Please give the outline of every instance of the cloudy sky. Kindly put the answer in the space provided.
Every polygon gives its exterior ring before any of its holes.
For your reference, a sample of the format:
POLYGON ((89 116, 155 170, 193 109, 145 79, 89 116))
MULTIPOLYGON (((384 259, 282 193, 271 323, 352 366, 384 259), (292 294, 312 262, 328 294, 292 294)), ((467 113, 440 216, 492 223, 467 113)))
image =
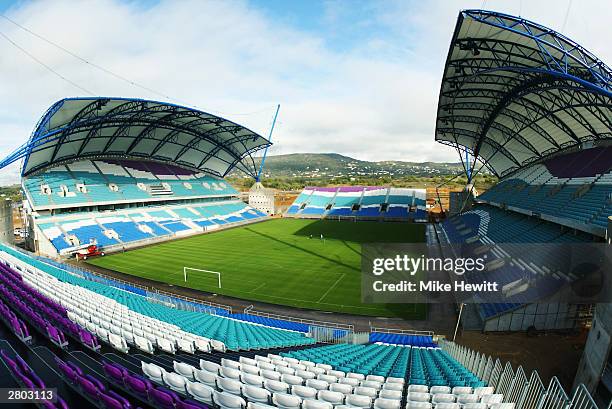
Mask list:
MULTIPOLYGON (((496 1, 411 1, 381 1, 257 0, 249 1, 159 0, 126 1, 110 0, 63 0, 20 1, 0 0, 0 13, 88 61, 146 87, 133 86, 86 63, 0 18, 0 157, 25 142, 41 114, 55 101, 68 96, 95 95, 167 99, 227 117, 267 136, 276 103, 282 104, 271 153, 316 152, 336 152, 367 160, 457 161, 456 152, 433 142, 435 111, 444 61, 459 9, 485 8, 523 16, 564 33, 612 64, 612 10, 608 0, 496 1), (55 70, 56 75, 32 58, 55 70)), ((0 183, 16 180, 16 169, 0 171, 0 183)))

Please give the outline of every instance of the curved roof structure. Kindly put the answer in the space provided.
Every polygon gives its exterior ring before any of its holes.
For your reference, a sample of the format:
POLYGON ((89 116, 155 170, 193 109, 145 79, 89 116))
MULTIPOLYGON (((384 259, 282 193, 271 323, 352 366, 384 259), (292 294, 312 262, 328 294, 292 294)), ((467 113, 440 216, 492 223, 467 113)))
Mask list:
POLYGON ((136 99, 95 97, 91 98, 69 98, 58 101, 50 107, 40 120, 28 141, 0 163, 1 168, 23 158, 22 172, 23 176, 48 168, 60 163, 88 158, 102 158, 106 157, 155 160, 173 164, 196 171, 208 173, 222 177, 235 167, 255 177, 255 165, 251 154, 271 144, 267 139, 240 125, 220 117, 194 109, 163 102, 136 99), (253 165, 246 163, 249 158, 253 165))
POLYGON ((480 10, 464 10, 459 15, 448 54, 439 97, 435 137, 439 142, 467 150, 484 163, 498 176, 504 176, 523 166, 585 142, 612 138, 612 70, 590 52, 566 37, 550 29, 524 19, 495 12, 480 10))

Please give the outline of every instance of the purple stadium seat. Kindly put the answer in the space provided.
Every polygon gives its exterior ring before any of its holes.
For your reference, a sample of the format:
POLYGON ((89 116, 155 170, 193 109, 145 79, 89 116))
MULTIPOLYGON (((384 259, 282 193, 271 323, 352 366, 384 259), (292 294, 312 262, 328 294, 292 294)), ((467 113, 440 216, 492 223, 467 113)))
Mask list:
POLYGON ((100 398, 104 404, 105 407, 109 409, 131 409, 132 407, 129 401, 120 395, 113 391, 106 391, 100 393, 100 398))
POLYGON ((180 401, 176 402, 176 409, 208 409, 208 406, 204 404, 191 400, 183 400, 185 401, 180 401))
POLYGON ((129 376, 126 369, 117 365, 106 362, 103 362, 103 369, 107 377, 114 382, 120 384, 124 384, 124 380, 129 376))
POLYGON ((153 391, 153 386, 151 382, 145 379, 138 376, 128 374, 125 378, 125 383, 128 388, 136 394, 143 397, 147 397, 152 389, 153 391))
POLYGON ((48 324, 46 328, 49 339, 55 344, 60 347, 65 347, 68 343, 63 333, 53 326, 49 324, 48 324))
POLYGON ((76 371, 64 362, 60 361, 56 358, 56 362, 58 363, 58 366, 63 375, 72 383, 77 385, 79 375, 76 371))
POLYGON ((88 379, 84 377, 80 376, 77 376, 77 381, 81 388, 84 393, 88 395, 92 398, 94 399, 98 399, 99 391, 96 385, 88 379))
POLYGON ((96 378, 91 375, 85 375, 85 378, 89 380, 91 382, 96 386, 98 390, 103 391, 106 389, 104 385, 100 380, 96 378))
POLYGON ((155 388, 149 391, 149 395, 152 401, 158 406, 162 408, 171 409, 175 409, 175 402, 180 401, 177 395, 173 392, 164 388, 155 388))
POLYGON ((82 343, 89 348, 96 350, 100 348, 100 346, 98 342, 96 337, 88 331, 81 329, 78 330, 79 337, 82 343))

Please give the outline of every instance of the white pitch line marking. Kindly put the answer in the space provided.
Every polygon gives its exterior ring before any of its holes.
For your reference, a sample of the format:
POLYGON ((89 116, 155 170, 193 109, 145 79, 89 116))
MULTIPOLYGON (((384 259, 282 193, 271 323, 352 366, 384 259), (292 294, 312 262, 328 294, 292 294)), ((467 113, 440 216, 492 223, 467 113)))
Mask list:
POLYGON ((331 287, 328 288, 328 289, 321 297, 317 302, 318 303, 320 303, 335 286, 343 279, 346 274, 347 273, 342 273, 342 274, 331 287))
POLYGON ((252 290, 250 291, 249 292, 249 293, 253 293, 258 290, 265 286, 266 285, 265 281, 264 283, 262 283, 258 286, 252 290))

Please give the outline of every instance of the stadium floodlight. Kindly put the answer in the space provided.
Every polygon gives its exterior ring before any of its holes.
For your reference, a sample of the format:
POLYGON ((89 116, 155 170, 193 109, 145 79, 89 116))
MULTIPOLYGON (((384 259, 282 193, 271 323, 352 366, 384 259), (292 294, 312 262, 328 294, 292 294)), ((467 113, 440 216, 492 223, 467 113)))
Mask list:
POLYGON ((187 282, 187 271, 190 270, 194 271, 207 273, 212 274, 216 274, 218 278, 218 288, 220 289, 222 288, 221 281, 221 274, 220 272, 202 269, 187 267, 183 267, 184 278, 184 282, 187 282))

